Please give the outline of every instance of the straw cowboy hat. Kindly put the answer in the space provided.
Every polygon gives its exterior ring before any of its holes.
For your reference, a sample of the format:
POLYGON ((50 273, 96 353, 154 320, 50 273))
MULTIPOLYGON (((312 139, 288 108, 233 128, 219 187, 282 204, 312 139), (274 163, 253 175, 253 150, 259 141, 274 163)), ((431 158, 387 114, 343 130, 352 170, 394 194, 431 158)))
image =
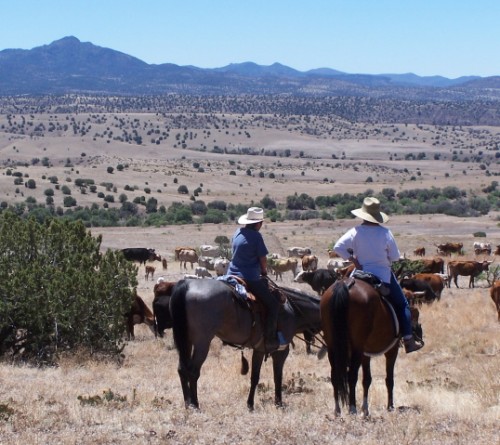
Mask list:
POLYGON ((245 224, 243 225, 257 223, 264 220, 264 213, 262 208, 256 207, 252 207, 248 209, 246 214, 239 217, 238 222, 238 224, 245 224))
POLYGON ((361 208, 355 209, 351 211, 352 214, 366 221, 378 224, 381 223, 386 223, 389 219, 388 215, 380 211, 380 203, 378 199, 373 197, 366 197, 361 208))

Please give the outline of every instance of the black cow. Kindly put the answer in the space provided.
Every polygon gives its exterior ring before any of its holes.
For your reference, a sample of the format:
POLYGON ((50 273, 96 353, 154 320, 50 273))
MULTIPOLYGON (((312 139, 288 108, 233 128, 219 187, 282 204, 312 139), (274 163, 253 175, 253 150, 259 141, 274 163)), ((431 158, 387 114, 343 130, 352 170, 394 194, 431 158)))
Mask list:
POLYGON ((294 279, 295 282, 300 282, 309 284, 315 292, 316 291, 320 296, 338 279, 338 275, 336 271, 331 270, 327 269, 318 269, 314 271, 300 271, 294 279))
POLYGON ((427 281, 411 278, 405 277, 400 280, 400 284, 402 288, 407 289, 413 292, 425 292, 424 297, 426 302, 431 302, 439 298, 438 297, 433 290, 429 282, 427 281))
POLYGON ((167 329, 172 328, 172 319, 170 313, 169 304, 175 282, 169 282, 159 279, 154 287, 153 311, 156 322, 156 332, 160 337, 164 337, 164 330, 167 329))
POLYGON ((147 248, 126 248, 121 250, 125 258, 130 261, 137 261, 141 264, 145 264, 147 260, 148 261, 161 261, 161 256, 155 253, 155 249, 147 248))

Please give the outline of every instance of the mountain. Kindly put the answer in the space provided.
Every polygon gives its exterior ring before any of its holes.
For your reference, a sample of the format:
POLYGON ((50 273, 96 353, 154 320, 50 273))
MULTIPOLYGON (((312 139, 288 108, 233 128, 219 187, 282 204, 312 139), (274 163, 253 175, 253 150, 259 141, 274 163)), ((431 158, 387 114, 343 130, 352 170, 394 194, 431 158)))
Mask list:
POLYGON ((499 77, 482 78, 474 76, 449 79, 439 76, 420 77, 414 74, 383 74, 379 75, 351 74, 328 68, 320 68, 302 72, 278 63, 266 67, 252 62, 237 63, 214 69, 204 69, 193 66, 181 66, 169 63, 154 65, 146 63, 132 56, 110 49, 97 46, 70 36, 30 50, 10 49, 0 51, 0 95, 88 93, 129 95, 134 94, 164 94, 168 93, 233 95, 246 94, 332 95, 431 100, 438 97, 442 100, 450 99, 471 100, 477 97, 484 99, 500 99, 499 77))

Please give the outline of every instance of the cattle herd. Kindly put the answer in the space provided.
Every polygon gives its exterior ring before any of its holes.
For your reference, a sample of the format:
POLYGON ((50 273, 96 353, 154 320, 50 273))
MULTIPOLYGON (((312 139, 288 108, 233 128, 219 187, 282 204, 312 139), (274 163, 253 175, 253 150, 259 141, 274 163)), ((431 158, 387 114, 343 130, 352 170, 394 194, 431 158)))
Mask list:
MULTIPOLYGON (((425 247, 419 247, 413 251, 415 260, 401 259, 400 267, 396 263, 395 272, 410 304, 415 305, 432 302, 440 299, 444 289, 454 284, 459 289, 458 276, 469 277, 468 288, 475 287, 475 279, 482 274, 487 274, 493 261, 483 258, 490 255, 500 255, 500 244, 493 251, 491 243, 474 243, 472 247, 475 255, 484 257, 476 260, 457 259, 465 253, 463 243, 448 243, 436 244, 436 256, 425 259, 426 251, 425 247)), ((291 272, 294 282, 308 284, 318 295, 322 295, 334 282, 349 275, 353 269, 353 265, 337 256, 334 251, 328 250, 328 259, 325 268, 319 268, 319 260, 309 247, 292 247, 286 250, 287 258, 276 254, 268 254, 268 271, 275 281, 283 280, 283 274, 291 272)), ((197 248, 185 246, 176 247, 174 251, 174 259, 179 262, 179 272, 185 272, 183 279, 211 279, 225 275, 229 264, 229 259, 221 256, 222 250, 218 246, 204 245, 197 248)), ((167 260, 156 253, 154 249, 142 248, 121 249, 125 259, 145 265, 145 279, 154 279, 156 268, 150 265, 146 265, 147 261, 161 261, 163 271, 167 270, 167 260)), ((133 324, 144 323, 153 328, 156 314, 150 311, 140 297, 136 296, 133 306, 127 317, 128 338, 133 338, 133 324)), ((500 323, 500 279, 497 266, 487 281, 491 284, 490 295, 496 307, 500 323)), ((170 294, 173 284, 160 277, 155 287, 155 299, 153 305, 168 304, 161 300, 170 294)), ((162 320, 162 330, 170 326, 162 320)))

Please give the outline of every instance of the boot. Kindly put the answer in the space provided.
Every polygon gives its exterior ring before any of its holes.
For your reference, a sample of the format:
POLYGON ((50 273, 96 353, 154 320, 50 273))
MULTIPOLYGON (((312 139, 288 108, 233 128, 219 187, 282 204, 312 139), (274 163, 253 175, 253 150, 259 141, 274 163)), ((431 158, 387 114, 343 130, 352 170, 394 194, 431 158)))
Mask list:
POLYGON ((411 338, 407 339, 404 340, 404 344, 405 352, 408 353, 416 351, 420 349, 424 346, 423 342, 419 341, 416 341, 414 337, 412 336, 411 338))

